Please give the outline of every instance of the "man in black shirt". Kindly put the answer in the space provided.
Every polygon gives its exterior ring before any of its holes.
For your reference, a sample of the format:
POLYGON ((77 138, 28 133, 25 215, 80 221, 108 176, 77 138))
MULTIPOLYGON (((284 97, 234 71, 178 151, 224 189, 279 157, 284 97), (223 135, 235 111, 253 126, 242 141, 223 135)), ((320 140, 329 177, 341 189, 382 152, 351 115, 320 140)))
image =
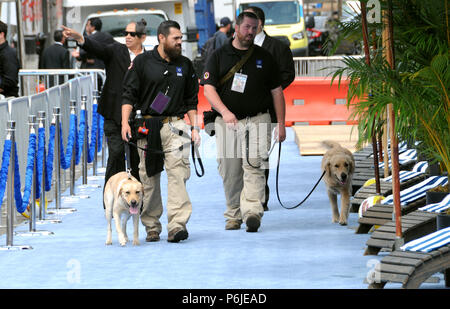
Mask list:
MULTIPOLYGON (((258 19, 258 24, 257 33, 254 40, 254 44, 260 46, 268 51, 274 58, 280 71, 281 85, 282 89, 287 88, 292 83, 295 78, 295 69, 292 52, 289 46, 283 42, 270 36, 263 30, 265 22, 265 15, 263 10, 259 7, 255 6, 251 6, 246 9, 246 11, 254 12, 258 19)), ((265 175, 266 177, 265 194, 265 201, 263 205, 264 211, 268 210, 268 205, 270 190, 268 185, 269 169, 266 169, 265 175)), ((272 123, 276 123, 276 115, 272 106, 269 110, 272 123)))
POLYGON ((215 126, 219 172, 223 179, 227 208, 225 214, 227 230, 239 229, 242 222, 246 223, 248 232, 256 232, 259 227, 264 211, 262 206, 265 200, 265 171, 264 160, 267 156, 271 122, 268 110, 273 103, 278 124, 277 137, 278 141, 284 141, 286 136, 285 125, 285 111, 284 98, 280 81, 280 75, 276 64, 270 53, 253 43, 258 23, 256 15, 250 12, 244 12, 237 16, 234 39, 213 53, 206 66, 201 82, 204 86, 204 94, 212 106, 221 115, 216 118, 215 126), (235 65, 242 62, 247 58, 245 62, 236 72, 235 65), (225 76, 231 77, 224 81, 225 76))
POLYGON ((9 46, 6 39, 7 35, 7 25, 0 21, 0 94, 6 97, 18 97, 18 80, 19 64, 16 52, 13 48, 9 46))
MULTIPOLYGON (((198 78, 195 73, 192 63, 189 59, 181 55, 182 34, 178 23, 174 21, 163 21, 158 28, 158 38, 159 44, 152 51, 148 51, 136 57, 130 67, 124 79, 124 88, 122 98, 122 139, 127 140, 132 133, 128 120, 132 112, 140 110, 145 120, 146 127, 148 131, 146 139, 139 136, 138 143, 140 160, 139 169, 140 179, 144 186, 144 203, 141 215, 141 220, 147 231, 146 241, 158 241, 161 230, 161 224, 159 220, 163 211, 160 187, 160 178, 163 167, 148 158, 153 153, 141 149, 154 149, 159 147, 164 153, 160 158, 166 169, 168 180, 167 214, 168 218, 168 242, 177 242, 189 238, 186 226, 192 211, 192 206, 186 188, 186 183, 190 175, 189 147, 185 147, 180 151, 180 146, 190 145, 190 140, 178 133, 189 131, 189 126, 183 121, 184 113, 188 115, 191 125, 191 139, 198 145, 200 141, 199 129, 196 124, 198 97, 198 78)), ((151 157, 158 161, 158 154, 151 157)))

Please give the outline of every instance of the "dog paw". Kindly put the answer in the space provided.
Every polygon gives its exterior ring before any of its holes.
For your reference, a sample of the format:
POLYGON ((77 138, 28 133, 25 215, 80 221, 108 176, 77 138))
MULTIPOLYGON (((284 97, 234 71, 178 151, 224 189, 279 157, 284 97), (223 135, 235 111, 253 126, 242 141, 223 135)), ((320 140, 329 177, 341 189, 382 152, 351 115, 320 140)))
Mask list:
POLYGON ((133 240, 133 245, 135 246, 139 246, 140 245, 140 241, 138 240, 133 240))
POLYGON ((107 241, 106 240, 105 245, 112 245, 112 241, 107 241))
POLYGON ((125 245, 126 247, 127 242, 123 241, 121 243, 120 241, 120 246, 124 247, 125 245))
POLYGON ((346 226, 347 225, 347 221, 340 220, 339 223, 341 226, 346 226))

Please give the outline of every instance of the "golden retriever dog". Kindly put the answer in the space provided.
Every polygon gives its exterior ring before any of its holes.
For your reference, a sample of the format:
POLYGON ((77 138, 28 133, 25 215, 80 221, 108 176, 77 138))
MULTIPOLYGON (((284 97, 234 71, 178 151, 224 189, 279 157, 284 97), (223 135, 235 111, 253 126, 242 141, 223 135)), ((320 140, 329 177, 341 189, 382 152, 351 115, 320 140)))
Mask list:
POLYGON ((323 172, 325 172, 323 179, 327 187, 327 191, 332 210, 332 222, 334 223, 338 222, 342 225, 347 225, 349 211, 350 197, 352 193, 352 179, 355 165, 354 158, 351 152, 336 142, 327 140, 321 143, 328 149, 323 157, 321 166, 323 172), (341 212, 340 215, 337 203, 337 195, 341 194, 341 212))
POLYGON ((128 241, 126 230, 127 221, 129 220, 130 216, 133 216, 134 231, 133 245, 139 245, 138 231, 140 211, 143 201, 143 185, 135 178, 125 172, 119 172, 111 177, 106 183, 104 191, 105 216, 108 224, 106 245, 112 245, 112 234, 111 221, 114 216, 115 225, 118 235, 118 239, 121 246, 125 246, 128 241))

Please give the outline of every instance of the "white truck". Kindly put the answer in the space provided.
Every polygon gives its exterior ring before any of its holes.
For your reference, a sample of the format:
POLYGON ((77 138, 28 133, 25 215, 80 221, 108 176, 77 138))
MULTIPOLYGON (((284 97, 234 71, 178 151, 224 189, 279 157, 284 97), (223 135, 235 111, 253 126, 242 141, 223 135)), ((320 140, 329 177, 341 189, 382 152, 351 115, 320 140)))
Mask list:
POLYGON ((102 31, 111 33, 117 41, 124 43, 124 39, 123 32, 127 24, 132 21, 138 21, 144 18, 147 23, 147 38, 144 44, 147 51, 152 49, 158 44, 156 31, 159 24, 163 21, 168 19, 177 21, 180 25, 183 35, 182 54, 193 60, 197 55, 197 44, 198 38, 195 20, 194 0, 179 0, 173 1, 149 0, 64 0, 65 17, 67 25, 75 29, 81 33, 84 31, 87 20, 92 17, 99 17, 103 22, 102 31))

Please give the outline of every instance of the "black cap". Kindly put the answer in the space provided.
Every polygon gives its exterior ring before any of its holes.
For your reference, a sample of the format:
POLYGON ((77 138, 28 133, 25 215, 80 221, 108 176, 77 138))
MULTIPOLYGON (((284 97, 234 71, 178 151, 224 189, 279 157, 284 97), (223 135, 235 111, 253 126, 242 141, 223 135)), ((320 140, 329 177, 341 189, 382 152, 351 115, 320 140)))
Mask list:
POLYGON ((222 27, 224 27, 228 25, 229 24, 231 24, 231 20, 227 17, 223 17, 220 21, 220 22, 219 26, 222 27))

